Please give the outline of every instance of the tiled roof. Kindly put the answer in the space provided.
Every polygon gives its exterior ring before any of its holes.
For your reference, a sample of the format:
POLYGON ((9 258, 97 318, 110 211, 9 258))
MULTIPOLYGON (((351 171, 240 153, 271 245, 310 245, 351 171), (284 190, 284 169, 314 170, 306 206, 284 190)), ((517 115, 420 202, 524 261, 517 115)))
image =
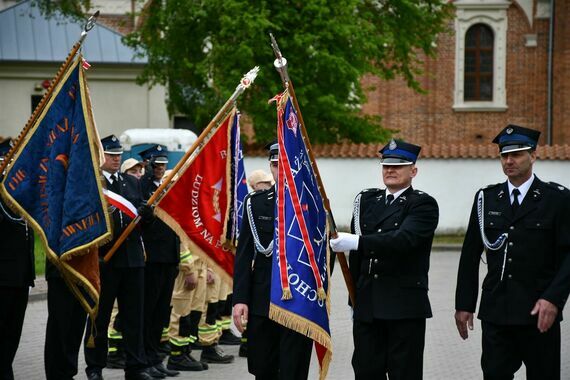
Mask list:
MULTIPOLYGON (((13 6, 0 11, 0 61, 19 62, 61 62, 65 60, 74 43, 79 39, 83 26, 80 22, 64 17, 58 12, 48 18, 40 12, 39 8, 29 0, 19 2, 13 6)), ((148 60, 135 55, 135 51, 122 42, 122 35, 118 32, 100 24, 96 24, 90 32, 83 45, 83 52, 86 59, 92 63, 127 64, 144 64, 148 60)))
MULTIPOLYGON (((446 159, 477 158, 481 159, 498 157, 498 151, 496 146, 491 144, 483 145, 474 145, 462 144, 452 145, 432 144, 423 146, 419 158, 446 159)), ((379 150, 384 144, 374 144, 340 143, 338 144, 316 144, 312 146, 315 157, 337 158, 375 158, 379 157, 379 150)), ((553 145, 551 146, 538 146, 537 153, 539 158, 545 160, 570 160, 570 145, 553 145)), ((250 156, 265 156, 267 153, 262 147, 254 146, 246 146, 245 153, 250 156)))

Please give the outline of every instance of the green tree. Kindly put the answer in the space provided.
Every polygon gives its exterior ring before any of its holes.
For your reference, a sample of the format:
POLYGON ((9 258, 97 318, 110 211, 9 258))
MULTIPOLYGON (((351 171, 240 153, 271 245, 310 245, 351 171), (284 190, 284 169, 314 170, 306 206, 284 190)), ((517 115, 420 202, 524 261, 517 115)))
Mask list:
MULTIPOLYGON (((280 1, 258 0, 150 0, 142 11, 140 28, 125 38, 126 42, 148 58, 148 63, 139 79, 143 83, 167 85, 169 91, 168 104, 169 111, 186 113, 198 126, 205 126, 234 89, 242 75, 257 64, 262 69, 255 83, 238 101, 240 109, 250 117, 254 126, 257 141, 267 141, 275 135, 275 106, 267 104, 267 100, 283 90, 279 76, 273 67, 274 58, 268 33, 274 34, 289 65, 289 72, 312 142, 332 143, 347 139, 356 142, 385 141, 391 133, 381 127, 381 118, 362 114, 360 106, 367 101, 360 80, 364 74, 372 74, 387 80, 401 76, 412 89, 423 91, 416 79, 421 73, 422 59, 436 53, 435 36, 445 31, 452 14, 452 4, 442 0, 290 0, 280 1)), ((77 9, 77 3, 85 7, 89 0, 60 0, 70 9, 77 9)))

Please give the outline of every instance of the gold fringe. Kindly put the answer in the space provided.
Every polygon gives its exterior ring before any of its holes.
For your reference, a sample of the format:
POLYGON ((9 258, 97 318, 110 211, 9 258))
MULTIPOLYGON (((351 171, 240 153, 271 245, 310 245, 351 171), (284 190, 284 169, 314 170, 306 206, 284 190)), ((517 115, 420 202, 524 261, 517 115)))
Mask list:
POLYGON ((292 295, 291 291, 289 287, 284 287, 282 291, 282 295, 281 300, 290 300, 292 299, 292 295))
POLYGON ((196 244, 192 240, 174 218, 171 217, 167 212, 160 208, 160 202, 155 208, 155 214, 171 228, 175 231, 183 243, 192 253, 197 255, 205 262, 207 266, 211 268, 227 283, 232 287, 233 285, 233 278, 224 270, 207 254, 196 244))
POLYGON ((327 349, 320 370, 319 379, 324 380, 327 375, 330 363, 332 359, 332 343, 330 335, 318 325, 298 315, 288 311, 273 304, 270 304, 269 317, 281 325, 306 336, 312 340, 315 341, 327 349))
POLYGON ((325 292, 323 286, 319 287, 317 291, 317 295, 319 300, 326 300, 327 296, 325 292))
POLYGON ((332 346, 330 334, 317 324, 298 315, 282 308, 274 304, 270 304, 269 316, 270 318, 283 326, 295 331, 310 338, 325 347, 330 351, 332 351, 332 346))

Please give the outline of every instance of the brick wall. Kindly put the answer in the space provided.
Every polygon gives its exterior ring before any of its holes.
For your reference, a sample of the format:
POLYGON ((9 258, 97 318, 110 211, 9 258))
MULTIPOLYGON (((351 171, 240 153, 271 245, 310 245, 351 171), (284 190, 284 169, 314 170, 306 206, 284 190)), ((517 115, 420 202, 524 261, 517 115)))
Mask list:
MULTIPOLYGON (((508 10, 506 90, 508 110, 504 112, 456 112, 452 109, 453 101, 455 62, 455 40, 452 21, 449 34, 440 35, 438 39, 438 56, 434 59, 428 59, 424 67, 426 73, 421 80, 423 88, 429 91, 427 95, 416 94, 400 80, 386 82, 370 76, 363 79, 364 86, 376 86, 375 90, 369 93, 369 101, 363 108, 363 112, 383 115, 384 127, 399 131, 396 136, 421 144, 484 144, 490 142, 501 128, 511 123, 542 130, 541 143, 545 142, 546 136, 547 104, 547 79, 548 19, 535 19, 532 28, 521 9, 514 2, 508 10), (537 34, 538 47, 525 47, 526 34, 537 34)), ((570 144, 570 69, 570 41, 566 37, 570 31, 569 25, 557 25, 557 35, 555 77, 556 86, 554 127, 556 144, 570 144)), ((570 6, 566 4, 555 9, 562 20, 567 20, 570 15, 570 6)))
POLYGON ((570 36, 570 3, 567 1, 556 1, 554 45, 553 69, 554 73, 553 104, 553 139, 554 143, 563 142, 570 143, 570 36))

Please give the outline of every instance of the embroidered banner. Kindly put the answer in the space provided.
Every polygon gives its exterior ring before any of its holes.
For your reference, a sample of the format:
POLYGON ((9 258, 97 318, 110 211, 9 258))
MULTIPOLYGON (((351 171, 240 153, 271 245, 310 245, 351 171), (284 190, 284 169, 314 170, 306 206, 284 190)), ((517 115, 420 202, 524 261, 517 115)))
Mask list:
POLYGON ((100 288, 99 284, 98 247, 110 239, 110 224, 99 178, 99 141, 92 117, 91 104, 80 54, 74 62, 62 76, 47 104, 15 153, 13 162, 8 167, 0 188, 0 192, 6 201, 15 211, 26 219, 45 245, 47 257, 58 267, 65 280, 92 318, 96 313, 100 288))
POLYGON ((277 102, 278 124, 277 130, 279 149, 276 213, 271 290, 270 318, 287 327, 307 336, 315 341, 315 347, 321 370, 320 377, 326 376, 332 353, 332 348, 329 324, 329 254, 327 240, 328 232, 326 213, 300 128, 300 123, 288 92, 286 91, 275 98, 277 102))

